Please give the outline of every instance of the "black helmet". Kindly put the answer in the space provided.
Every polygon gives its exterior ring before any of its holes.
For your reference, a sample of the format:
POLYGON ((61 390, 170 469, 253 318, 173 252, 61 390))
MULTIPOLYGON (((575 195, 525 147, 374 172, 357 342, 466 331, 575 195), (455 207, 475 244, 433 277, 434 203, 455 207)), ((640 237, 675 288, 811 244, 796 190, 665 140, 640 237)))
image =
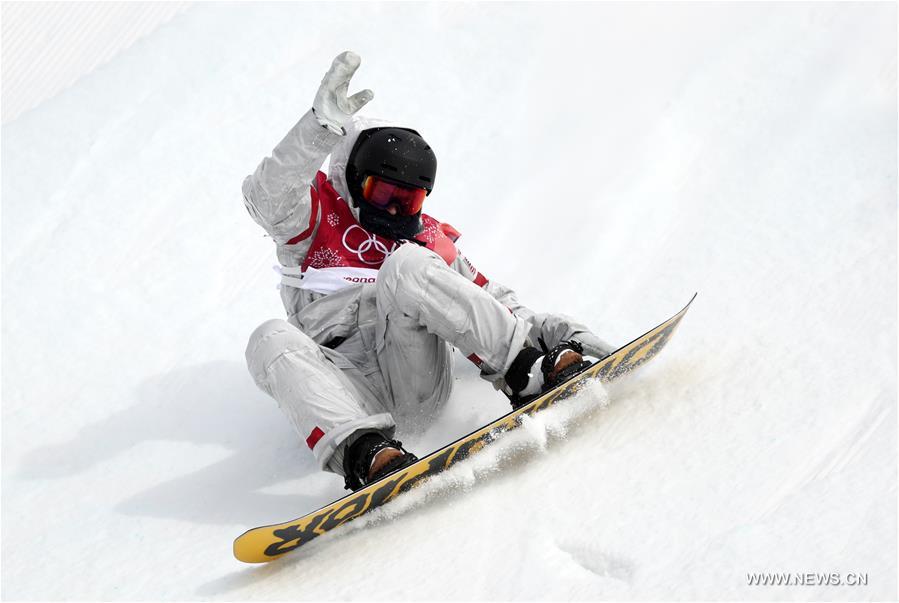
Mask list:
POLYGON ((347 185, 354 205, 360 207, 360 221, 363 227, 372 232, 394 239, 412 238, 421 230, 420 211, 412 216, 392 215, 366 202, 362 192, 362 183, 366 176, 373 175, 406 186, 425 189, 428 195, 433 188, 437 167, 436 157, 430 146, 415 130, 395 127, 378 127, 365 130, 360 133, 348 158, 346 170, 347 185))

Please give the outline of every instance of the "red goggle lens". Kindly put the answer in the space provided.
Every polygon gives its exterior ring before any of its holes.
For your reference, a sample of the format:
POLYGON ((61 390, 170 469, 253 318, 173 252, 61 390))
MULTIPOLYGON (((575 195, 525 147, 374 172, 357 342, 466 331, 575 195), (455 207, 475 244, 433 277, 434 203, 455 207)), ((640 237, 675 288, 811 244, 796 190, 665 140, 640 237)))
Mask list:
POLYGON ((404 186, 376 176, 368 176, 363 180, 362 191, 364 199, 369 203, 381 209, 387 210, 391 204, 395 205, 397 213, 404 215, 415 215, 421 211, 427 193, 427 189, 404 186))

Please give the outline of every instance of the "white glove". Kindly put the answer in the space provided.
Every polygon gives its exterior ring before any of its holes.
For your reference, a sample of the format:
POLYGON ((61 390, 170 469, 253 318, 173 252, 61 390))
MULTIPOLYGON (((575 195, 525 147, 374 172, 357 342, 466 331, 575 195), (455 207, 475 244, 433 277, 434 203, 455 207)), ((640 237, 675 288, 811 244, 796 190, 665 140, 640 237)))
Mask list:
POLYGON ((583 346, 584 354, 590 356, 601 359, 609 355, 616 350, 612 346, 589 331, 574 332, 571 338, 580 342, 583 346))
POLYGON ((361 63, 361 58, 356 54, 350 51, 345 51, 334 59, 330 68, 323 78, 313 104, 313 111, 319 123, 335 134, 345 135, 346 131, 344 126, 353 116, 358 111, 374 97, 373 92, 367 88, 349 97, 347 95, 349 82, 361 63))

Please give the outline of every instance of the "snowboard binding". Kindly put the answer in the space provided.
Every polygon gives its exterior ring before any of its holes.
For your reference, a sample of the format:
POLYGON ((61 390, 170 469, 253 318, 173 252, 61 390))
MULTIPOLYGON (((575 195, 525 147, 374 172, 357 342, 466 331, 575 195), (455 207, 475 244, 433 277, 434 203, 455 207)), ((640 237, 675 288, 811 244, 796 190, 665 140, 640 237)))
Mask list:
POLYGON ((377 480, 397 470, 415 463, 418 459, 414 454, 402 448, 402 443, 396 440, 390 440, 378 432, 370 432, 359 437, 348 447, 345 453, 343 466, 345 475, 345 488, 352 491, 356 491, 377 480), (400 454, 389 460, 372 472, 375 459, 379 452, 390 448, 398 450, 400 454))
POLYGON ((543 339, 538 338, 542 350, 529 346, 524 348, 515 359, 505 377, 508 388, 503 390, 515 411, 591 366, 591 362, 583 359, 583 346, 578 340, 562 341, 550 350, 543 339), (532 378, 530 371, 542 355, 540 370, 543 379, 538 392, 523 394, 532 378))

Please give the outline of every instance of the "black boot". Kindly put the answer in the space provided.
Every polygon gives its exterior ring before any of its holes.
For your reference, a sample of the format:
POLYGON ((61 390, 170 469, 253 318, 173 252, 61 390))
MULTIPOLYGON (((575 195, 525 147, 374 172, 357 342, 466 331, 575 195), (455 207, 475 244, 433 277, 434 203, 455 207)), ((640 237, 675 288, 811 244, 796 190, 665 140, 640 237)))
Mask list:
POLYGON ((412 464, 418 460, 416 456, 402 448, 402 443, 398 441, 389 439, 379 432, 370 432, 364 434, 355 440, 346 450, 344 455, 345 489, 356 491, 388 474, 412 464))
POLYGON ((530 346, 523 348, 516 357, 505 376, 507 387, 504 392, 510 400, 513 409, 517 409, 533 400, 591 366, 591 362, 583 359, 583 347, 577 340, 563 341, 550 350, 541 339, 540 343, 543 351, 530 346))

